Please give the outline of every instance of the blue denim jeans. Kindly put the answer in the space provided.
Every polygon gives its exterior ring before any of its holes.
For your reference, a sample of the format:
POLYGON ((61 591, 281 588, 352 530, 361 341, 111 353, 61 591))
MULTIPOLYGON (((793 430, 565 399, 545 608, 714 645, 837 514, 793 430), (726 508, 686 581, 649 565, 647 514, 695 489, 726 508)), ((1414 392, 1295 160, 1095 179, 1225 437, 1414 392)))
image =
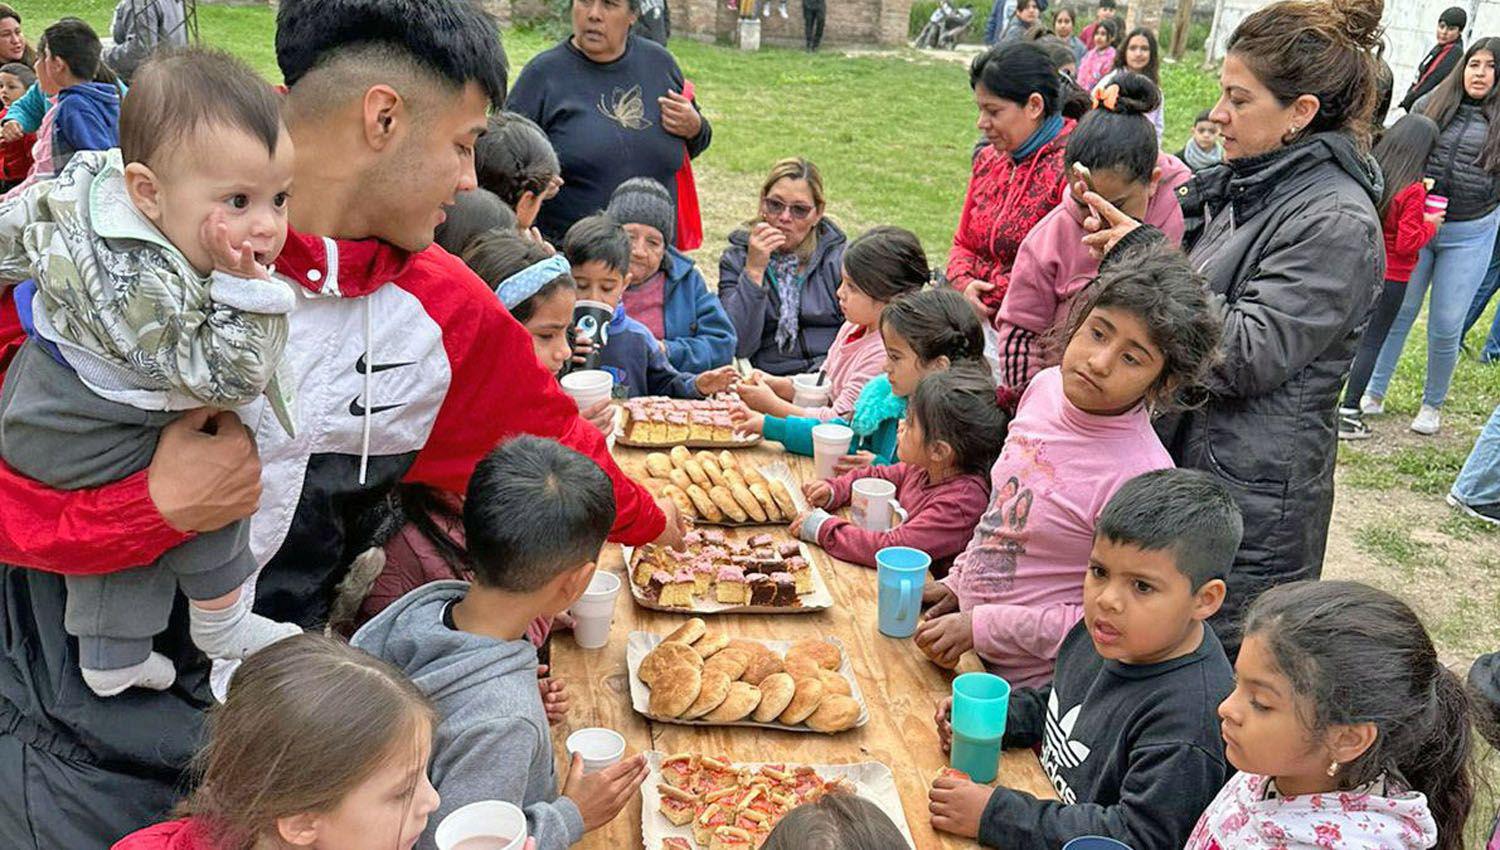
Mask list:
POLYGON ((1463 321, 1487 272, 1500 224, 1500 207, 1484 217, 1473 221, 1444 223, 1422 252, 1408 284, 1405 299, 1383 345, 1370 381, 1368 394, 1380 398, 1384 397, 1409 333, 1417 318, 1430 287, 1432 294, 1427 326, 1428 352, 1423 404, 1439 408, 1446 398, 1457 361, 1463 321))
POLYGON ((1456 499, 1470 506, 1500 503, 1500 407, 1498 405, 1481 432, 1468 458, 1451 490, 1451 495, 1456 499))
MULTIPOLYGON (((1465 319, 1461 338, 1467 337, 1470 331, 1478 322, 1493 296, 1500 290, 1500 238, 1497 238, 1496 249, 1492 257, 1485 277, 1471 304, 1465 319)), ((1479 355, 1481 361, 1486 362, 1500 361, 1500 313, 1497 313, 1479 355)))

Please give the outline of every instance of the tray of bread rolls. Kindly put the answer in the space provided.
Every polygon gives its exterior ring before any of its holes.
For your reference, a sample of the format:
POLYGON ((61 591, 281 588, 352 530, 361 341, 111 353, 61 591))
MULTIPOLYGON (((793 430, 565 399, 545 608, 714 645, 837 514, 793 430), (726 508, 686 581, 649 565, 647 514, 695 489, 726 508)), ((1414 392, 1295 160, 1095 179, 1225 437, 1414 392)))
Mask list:
POLYGON ((645 753, 649 773, 642 787, 642 834, 644 850, 755 850, 780 820, 794 808, 832 793, 851 793, 871 801, 889 815, 910 848, 915 846, 890 767, 877 762, 808 765, 791 763, 733 762, 728 756, 691 753, 666 754, 654 751, 645 753))
POLYGON ((756 445, 761 439, 761 435, 740 433, 734 430, 730 413, 739 402, 732 394, 701 400, 688 400, 651 396, 633 398, 623 403, 615 434, 618 445, 642 448, 667 448, 679 446, 694 448, 730 448, 756 445))
POLYGON ((744 726, 798 732, 838 733, 868 723, 868 711, 843 646, 836 638, 793 641, 734 639, 722 631, 707 628, 703 620, 694 618, 666 636, 637 631, 630 633, 626 647, 633 710, 653 720, 697 726, 744 726))
POLYGON ((732 527, 759 525, 787 525, 807 506, 791 470, 783 462, 761 466, 740 460, 727 450, 716 453, 704 450, 695 453, 680 445, 667 453, 654 451, 645 457, 643 485, 655 495, 673 499, 682 514, 702 525, 720 525, 732 527))
POLYGON ((733 613, 800 613, 828 609, 834 601, 822 574, 814 565, 806 543, 778 539, 768 532, 753 533, 743 529, 696 528, 686 534, 682 551, 651 544, 639 548, 622 546, 633 598, 639 606, 652 610, 708 614, 733 613))

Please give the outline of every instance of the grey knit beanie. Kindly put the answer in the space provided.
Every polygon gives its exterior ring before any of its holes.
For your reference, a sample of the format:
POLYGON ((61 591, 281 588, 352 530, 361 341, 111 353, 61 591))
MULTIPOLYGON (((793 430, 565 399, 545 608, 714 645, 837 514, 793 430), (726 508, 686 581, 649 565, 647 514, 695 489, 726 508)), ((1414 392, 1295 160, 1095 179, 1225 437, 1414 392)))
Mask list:
POLYGON ((613 192, 606 211, 621 224, 642 224, 658 229, 668 245, 673 244, 675 237, 675 211, 670 194, 661 183, 651 178, 637 177, 624 182, 613 192))

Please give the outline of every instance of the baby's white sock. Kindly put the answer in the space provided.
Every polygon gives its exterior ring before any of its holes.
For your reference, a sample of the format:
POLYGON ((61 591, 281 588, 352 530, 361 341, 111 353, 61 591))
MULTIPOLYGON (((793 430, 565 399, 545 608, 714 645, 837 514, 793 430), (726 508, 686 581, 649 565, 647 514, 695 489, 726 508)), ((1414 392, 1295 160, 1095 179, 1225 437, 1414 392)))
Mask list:
POLYGON ((241 659, 272 643, 301 633, 301 629, 294 624, 278 622, 251 612, 251 594, 243 592, 237 602, 221 610, 207 610, 190 601, 190 632, 195 645, 212 659, 241 659))
POLYGON ((112 697, 132 687, 141 687, 161 691, 171 687, 176 677, 175 667, 167 657, 157 652, 151 652, 147 659, 139 664, 121 668, 102 670, 83 667, 79 669, 87 686, 99 697, 112 697))

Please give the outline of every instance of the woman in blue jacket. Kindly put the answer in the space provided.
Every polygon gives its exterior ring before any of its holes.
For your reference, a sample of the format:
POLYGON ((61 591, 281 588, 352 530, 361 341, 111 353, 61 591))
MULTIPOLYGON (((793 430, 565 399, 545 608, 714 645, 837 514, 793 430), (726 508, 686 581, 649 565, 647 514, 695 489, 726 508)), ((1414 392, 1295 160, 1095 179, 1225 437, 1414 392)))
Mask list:
POLYGON ((717 296, 708 290, 705 280, 691 259, 671 246, 675 233, 675 211, 669 192, 653 178, 633 178, 622 183, 613 193, 607 210, 631 236, 630 284, 622 297, 628 314, 652 331, 672 365, 680 371, 697 374, 731 363, 737 342, 735 330, 717 296))

